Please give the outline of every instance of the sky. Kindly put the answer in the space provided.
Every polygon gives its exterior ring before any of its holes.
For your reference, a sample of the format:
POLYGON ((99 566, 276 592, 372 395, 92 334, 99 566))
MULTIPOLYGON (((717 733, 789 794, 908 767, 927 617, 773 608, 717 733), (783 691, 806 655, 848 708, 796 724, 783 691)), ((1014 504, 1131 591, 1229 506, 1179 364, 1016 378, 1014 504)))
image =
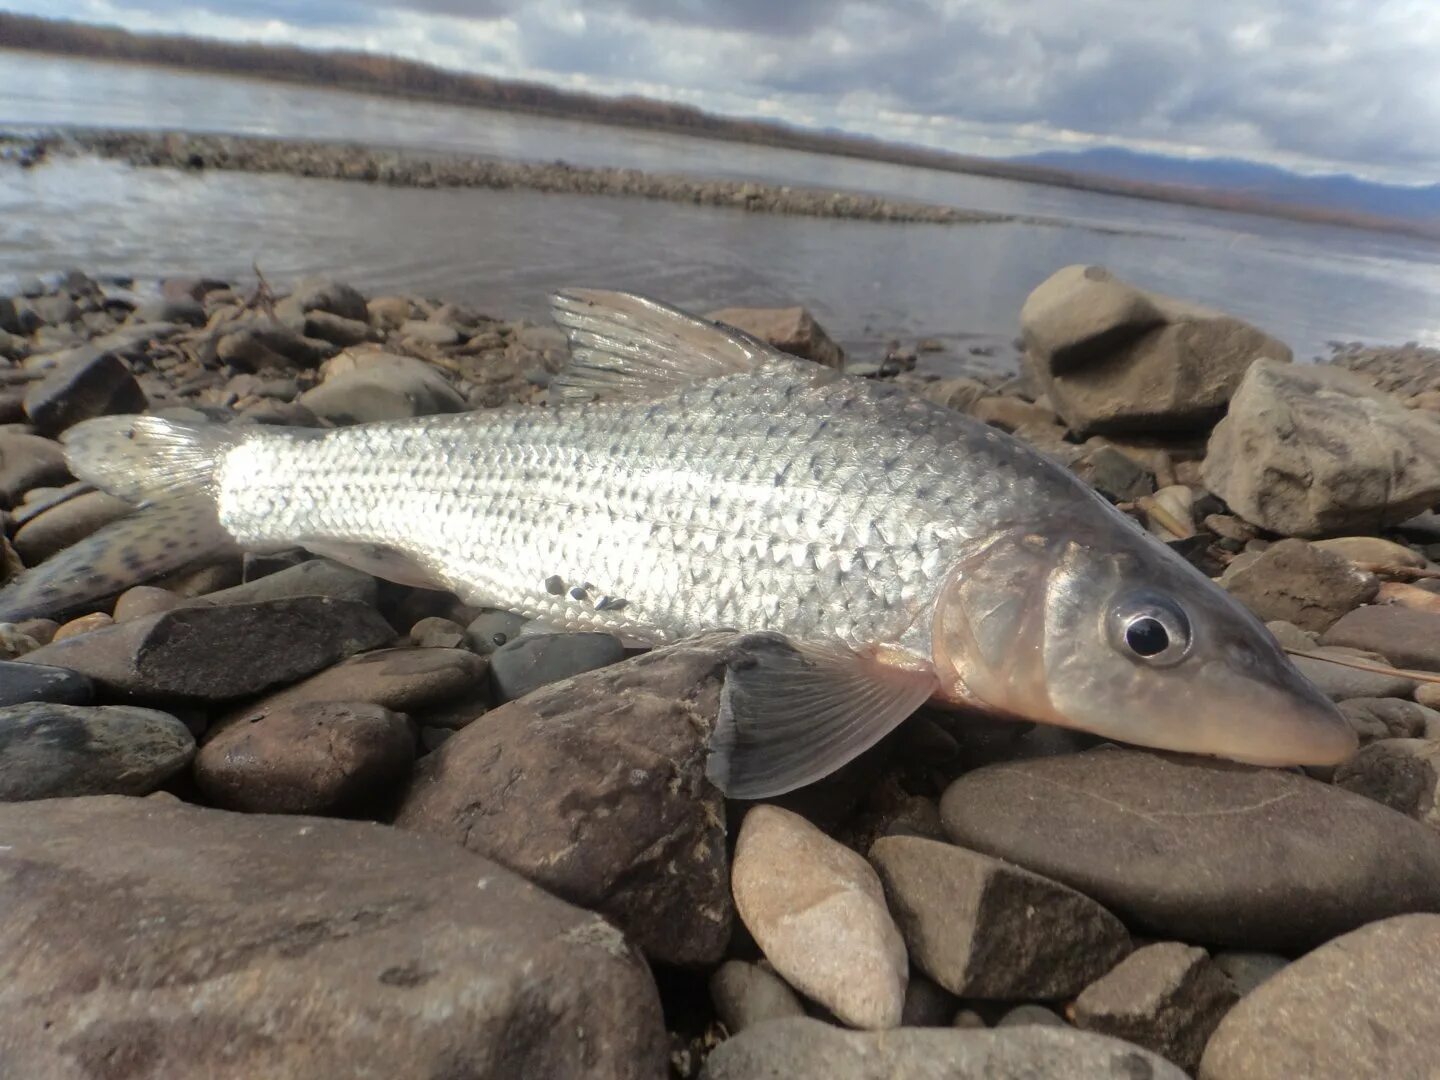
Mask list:
POLYGON ((150 31, 389 53, 456 69, 603 93, 636 93, 735 116, 760 117, 990 156, 1113 145, 1183 156, 1237 156, 1304 171, 1340 171, 1401 183, 1440 182, 1440 2, 1432 0, 450 0, 0 0, 0 8, 150 31))

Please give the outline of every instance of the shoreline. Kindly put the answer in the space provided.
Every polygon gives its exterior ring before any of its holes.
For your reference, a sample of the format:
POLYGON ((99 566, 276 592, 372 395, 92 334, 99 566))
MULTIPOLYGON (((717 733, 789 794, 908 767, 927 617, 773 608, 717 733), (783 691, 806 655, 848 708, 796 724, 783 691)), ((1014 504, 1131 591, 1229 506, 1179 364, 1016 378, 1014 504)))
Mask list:
POLYGON ((902 224, 971 225, 1011 223, 1074 227, 1058 219, 993 213, 841 190, 699 177, 626 168, 581 166, 561 162, 539 163, 368 146, 360 143, 212 134, 96 128, 48 129, 31 134, 14 128, 0 131, 0 163, 9 157, 22 167, 39 167, 50 157, 91 155, 140 167, 252 172, 416 188, 528 189, 544 193, 643 198, 764 213, 902 224))

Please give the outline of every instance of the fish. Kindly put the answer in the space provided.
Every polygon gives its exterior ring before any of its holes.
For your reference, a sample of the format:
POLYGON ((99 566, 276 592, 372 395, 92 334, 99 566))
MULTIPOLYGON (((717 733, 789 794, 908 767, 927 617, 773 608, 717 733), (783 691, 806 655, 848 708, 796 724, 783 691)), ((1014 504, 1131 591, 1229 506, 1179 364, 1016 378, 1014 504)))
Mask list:
POLYGON ((297 546, 402 583, 450 590, 470 604, 509 610, 559 630, 612 632, 629 643, 655 648, 719 628, 756 636, 757 646, 727 667, 706 775, 732 799, 768 798, 822 779, 879 741, 923 704, 1056 725, 1140 746, 1273 766, 1334 765, 1356 751, 1356 735, 1335 706, 1293 666, 1266 628, 1232 597, 1052 459, 1010 435, 885 381, 863 379, 785 354, 742 332, 638 294, 571 288, 552 297, 552 316, 570 340, 570 365, 551 383, 549 407, 522 406, 322 430, 193 423, 150 415, 101 417, 74 426, 63 437, 75 476, 143 507, 34 569, 0 594, 0 620, 42 614, 227 548, 262 550, 297 546))

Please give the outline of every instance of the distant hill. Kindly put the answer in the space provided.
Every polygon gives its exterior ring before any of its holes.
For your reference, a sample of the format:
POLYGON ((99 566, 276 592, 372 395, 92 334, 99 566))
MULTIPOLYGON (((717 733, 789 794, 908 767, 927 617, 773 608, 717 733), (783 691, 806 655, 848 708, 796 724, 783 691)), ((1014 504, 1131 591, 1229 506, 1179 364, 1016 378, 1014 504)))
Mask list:
POLYGON ((1440 222, 1440 183, 1421 186, 1395 185, 1369 181, 1347 174, 1305 175, 1267 164, 1232 158, 1189 159, 1142 153, 1118 147, 1103 147, 1075 152, 1047 152, 1010 159, 1018 163, 1046 167, 1097 177, 1183 187, 1206 191, 1221 191, 1264 200, 1423 222, 1440 222))

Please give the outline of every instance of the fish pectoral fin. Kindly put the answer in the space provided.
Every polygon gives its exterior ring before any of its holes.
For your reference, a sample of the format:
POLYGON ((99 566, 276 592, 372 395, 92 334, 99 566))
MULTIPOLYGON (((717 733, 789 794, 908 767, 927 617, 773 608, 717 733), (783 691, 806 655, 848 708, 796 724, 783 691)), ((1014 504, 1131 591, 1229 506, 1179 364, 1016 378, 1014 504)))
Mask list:
POLYGON ((321 541, 303 541, 301 545, 313 553, 379 578, 404 585, 433 590, 450 590, 451 586, 437 578, 433 572, 411 557, 391 547, 375 543, 325 540, 321 541))
POLYGON ((821 779, 867 750, 908 717, 938 689, 938 680, 929 665, 890 663, 881 655, 867 655, 839 645, 795 642, 773 633, 743 637, 725 675, 718 721, 710 743, 707 777, 730 798, 751 800, 775 796, 821 779))
POLYGON ((698 380, 755 372, 768 364, 797 362, 740 330, 697 317, 636 294, 576 288, 557 293, 551 300, 552 318, 567 333, 571 354, 570 365, 549 384, 551 401, 644 400, 662 397, 698 380))

